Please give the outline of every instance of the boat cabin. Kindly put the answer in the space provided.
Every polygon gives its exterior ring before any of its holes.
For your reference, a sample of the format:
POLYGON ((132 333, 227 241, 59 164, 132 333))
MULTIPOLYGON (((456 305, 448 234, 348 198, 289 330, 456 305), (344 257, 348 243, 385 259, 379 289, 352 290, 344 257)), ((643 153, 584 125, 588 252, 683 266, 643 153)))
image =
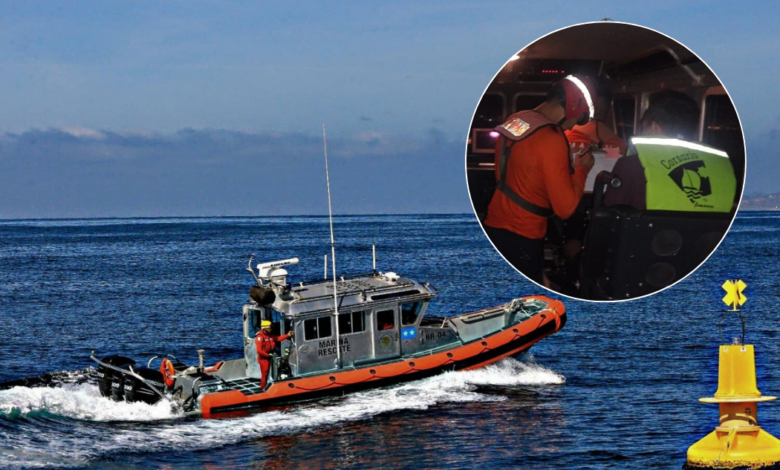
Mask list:
POLYGON ((457 338, 453 329, 444 327, 442 319, 425 322, 424 317, 429 302, 437 293, 428 283, 422 284, 394 273, 371 273, 340 277, 336 283, 339 316, 334 315, 333 280, 287 283, 287 271, 281 266, 298 263, 295 259, 280 262, 259 264, 258 286, 253 287, 250 301, 244 307, 244 345, 248 377, 260 377, 253 338, 259 330, 262 319, 271 321, 273 335, 281 335, 293 331, 293 338, 282 341, 274 358, 272 377, 279 379, 303 376, 339 368, 359 367, 368 364, 381 362, 416 353, 422 346, 426 349, 455 342, 457 338))

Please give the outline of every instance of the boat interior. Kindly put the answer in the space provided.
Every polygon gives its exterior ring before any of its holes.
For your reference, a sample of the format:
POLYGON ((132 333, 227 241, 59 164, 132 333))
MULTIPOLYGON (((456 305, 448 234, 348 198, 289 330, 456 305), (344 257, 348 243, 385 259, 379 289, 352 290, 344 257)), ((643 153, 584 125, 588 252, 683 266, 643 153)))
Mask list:
POLYGON ((477 107, 471 123, 466 159, 468 185, 474 211, 482 224, 496 185, 495 164, 495 147, 498 134, 492 130, 513 113, 534 108, 543 102, 551 84, 571 74, 599 77, 600 82, 609 84, 600 90, 595 118, 626 141, 639 132, 638 126, 652 94, 666 89, 685 92, 700 105, 698 141, 727 152, 735 172, 738 186, 732 211, 727 214, 700 214, 660 211, 636 211, 629 207, 603 207, 602 197, 608 181, 596 181, 599 171, 610 171, 616 159, 598 158, 586 184, 585 193, 574 215, 565 221, 555 216, 549 220, 545 243, 544 273, 546 285, 556 291, 579 298, 599 300, 615 300, 638 297, 657 291, 682 279, 704 261, 717 246, 729 228, 741 196, 745 170, 745 150, 741 127, 735 107, 718 78, 698 56, 672 39, 648 29, 619 23, 600 22, 571 27, 543 38, 518 53, 504 65, 487 88, 477 107))

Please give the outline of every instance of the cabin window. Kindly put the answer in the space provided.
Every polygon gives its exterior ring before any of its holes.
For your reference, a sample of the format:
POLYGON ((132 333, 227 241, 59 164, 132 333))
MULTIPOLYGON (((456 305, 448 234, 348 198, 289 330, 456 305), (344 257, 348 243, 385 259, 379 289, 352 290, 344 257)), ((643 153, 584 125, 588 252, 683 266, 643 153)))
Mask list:
POLYGON ((304 337, 305 341, 316 340, 316 339, 330 337, 332 334, 332 328, 330 315, 326 317, 322 317, 304 320, 304 337))
POLYGON ((377 329, 381 331, 382 330, 386 330, 393 329, 395 326, 394 319, 395 321, 395 310, 385 310, 377 312, 377 329))
POLYGON ((272 322, 271 334, 279 335, 280 325, 282 317, 280 313, 276 311, 263 308, 252 309, 251 317, 252 325, 254 331, 260 331, 261 327, 261 322, 264 320, 268 320, 272 322))
POLYGON ((283 334, 282 329, 282 321, 283 319, 281 313, 275 310, 272 310, 271 315, 271 323, 272 321, 271 330, 271 334, 276 336, 283 334))
POLYGON ((261 325, 263 310, 261 309, 254 309, 251 314, 252 324, 252 326, 255 331, 259 331, 261 325))
POLYGON ((485 94, 479 104, 473 118, 472 128, 493 128, 502 123, 504 116, 504 100, 502 96, 497 94, 485 94))
POLYGON ((275 310, 271 310, 270 315, 267 309, 259 308, 251 311, 251 320, 254 331, 259 331, 261 328, 261 322, 264 320, 268 320, 272 322, 271 329, 271 335, 279 335, 290 331, 292 326, 290 320, 284 318, 281 313, 275 310))
POLYGON ((361 332, 365 330, 365 312, 361 311, 357 312, 345 313, 339 315, 339 334, 348 334, 361 332))
POLYGON ((526 110, 530 110, 534 109, 545 101, 547 95, 543 94, 521 94, 516 96, 515 101, 515 106, 514 108, 515 112, 526 110))
POLYGON ((627 140, 634 136, 636 131, 635 132, 636 101, 635 97, 625 97, 623 98, 616 98, 613 102, 613 108, 616 128, 615 131, 620 138, 627 140))
POLYGON ((422 302, 415 302, 413 303, 405 303, 400 305, 401 313, 401 324, 404 326, 408 325, 412 325, 416 323, 418 315, 420 312, 422 306, 422 302))
POLYGON ((741 129, 736 111, 728 95, 710 95, 706 97, 705 104, 704 128, 702 138, 703 142, 716 148, 726 151, 730 156, 737 155, 742 155, 744 147, 741 129))

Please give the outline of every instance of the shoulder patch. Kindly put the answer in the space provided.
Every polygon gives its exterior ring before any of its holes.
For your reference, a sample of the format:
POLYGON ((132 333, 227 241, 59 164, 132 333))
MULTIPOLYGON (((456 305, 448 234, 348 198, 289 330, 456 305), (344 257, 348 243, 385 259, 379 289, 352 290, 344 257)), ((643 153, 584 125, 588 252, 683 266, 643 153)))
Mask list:
POLYGON ((513 118, 502 125, 505 129, 518 138, 530 128, 531 125, 519 118, 513 118))

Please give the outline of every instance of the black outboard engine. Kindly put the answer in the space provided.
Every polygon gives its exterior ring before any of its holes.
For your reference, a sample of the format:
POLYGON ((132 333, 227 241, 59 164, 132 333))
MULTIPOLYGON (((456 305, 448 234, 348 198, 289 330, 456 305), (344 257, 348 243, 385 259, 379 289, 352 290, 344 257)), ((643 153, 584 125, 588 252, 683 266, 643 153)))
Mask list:
POLYGON ((164 392, 166 387, 162 373, 158 370, 143 367, 133 370, 136 374, 144 379, 146 383, 134 377, 130 376, 125 377, 125 399, 129 402, 142 402, 150 404, 154 404, 161 399, 160 394, 151 389, 150 385, 161 393, 164 392))
MULTIPOLYGON (((98 387, 102 396, 109 397, 116 401, 123 401, 125 393, 125 374, 116 371, 99 364, 97 371, 98 387)), ((129 370, 129 367, 135 365, 135 361, 129 358, 117 355, 103 357, 100 361, 109 365, 123 369, 129 370)))

